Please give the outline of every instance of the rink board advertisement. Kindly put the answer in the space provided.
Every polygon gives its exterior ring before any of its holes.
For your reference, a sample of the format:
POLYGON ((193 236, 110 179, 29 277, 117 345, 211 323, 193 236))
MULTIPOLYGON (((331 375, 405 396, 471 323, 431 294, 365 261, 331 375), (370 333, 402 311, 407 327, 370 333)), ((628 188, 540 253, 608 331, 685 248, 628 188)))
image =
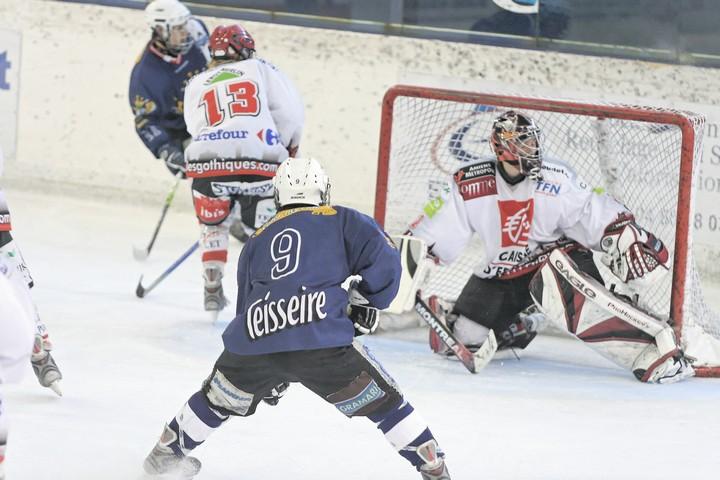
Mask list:
POLYGON ((15 31, 0 29, 0 145, 6 159, 15 157, 17 140, 18 104, 19 92, 21 40, 21 33, 15 31))
MULTIPOLYGON (((565 91, 543 87, 500 84, 489 82, 415 74, 409 74, 399 79, 399 83, 460 90, 517 95, 528 97, 560 98, 591 102, 609 102, 664 107, 694 112, 705 116, 706 121, 703 133, 703 154, 696 164, 695 178, 695 208, 691 221, 694 231, 695 252, 702 271, 720 276, 720 269, 714 261, 720 258, 720 175, 720 108, 715 106, 655 99, 612 96, 589 92, 565 91)), ((677 184, 677 173, 668 171, 647 153, 651 150, 650 146, 643 143, 642 136, 627 132, 619 132, 616 143, 608 146, 616 159, 621 159, 623 166, 618 175, 622 177, 622 181, 639 184, 640 188, 675 189, 677 184)), ((562 133, 567 154, 576 154, 597 148, 595 139, 570 131, 562 133)), ((674 222, 674 215, 648 205, 643 208, 642 217, 653 217, 660 223, 674 222)), ((428 185, 428 200, 432 200, 440 192, 447 189, 447 185, 428 185)), ((486 132, 475 132, 467 131, 467 135, 473 134, 477 139, 486 136, 486 132)), ((648 135, 648 142, 653 142, 652 135, 648 135)), ((553 132, 546 132, 542 134, 553 136, 553 132)), ((486 148, 486 154, 492 153, 486 148)))

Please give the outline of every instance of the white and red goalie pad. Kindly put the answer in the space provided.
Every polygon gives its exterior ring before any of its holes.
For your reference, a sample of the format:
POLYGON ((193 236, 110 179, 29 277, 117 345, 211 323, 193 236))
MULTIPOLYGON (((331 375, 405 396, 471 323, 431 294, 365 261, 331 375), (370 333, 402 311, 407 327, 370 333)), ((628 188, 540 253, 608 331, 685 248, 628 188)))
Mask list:
POLYGON ((537 305, 555 327, 568 332, 588 345, 613 362, 629 370, 635 369, 637 360, 650 345, 657 345, 657 362, 679 353, 679 347, 668 323, 654 317, 609 292, 602 284, 578 269, 574 262, 562 250, 555 250, 530 283, 530 293, 537 305))

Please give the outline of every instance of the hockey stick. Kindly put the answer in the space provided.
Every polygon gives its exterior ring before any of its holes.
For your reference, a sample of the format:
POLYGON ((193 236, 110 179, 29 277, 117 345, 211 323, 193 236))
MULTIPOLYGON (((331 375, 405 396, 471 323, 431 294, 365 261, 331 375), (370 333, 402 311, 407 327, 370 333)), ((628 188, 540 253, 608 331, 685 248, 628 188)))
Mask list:
POLYGON ((172 201, 182 178, 182 172, 178 172, 175 176, 175 182, 166 197, 163 207, 161 215, 148 246, 143 249, 133 246, 133 255, 135 259, 140 261, 144 260, 148 257, 157 237, 162 224, 172 201))
POLYGON ((451 350, 471 373, 477 373, 487 365, 493 357, 497 349, 497 343, 493 330, 489 331, 488 337, 478 350, 474 354, 458 340, 444 323, 440 321, 433 311, 427 305, 418 292, 416 295, 414 309, 418 314, 435 332, 439 337, 451 350))
POLYGON ((153 289, 191 255, 199 246, 199 242, 197 241, 187 250, 169 267, 156 279, 151 284, 146 287, 142 285, 143 276, 141 275, 135 292, 138 298, 142 298, 153 289))

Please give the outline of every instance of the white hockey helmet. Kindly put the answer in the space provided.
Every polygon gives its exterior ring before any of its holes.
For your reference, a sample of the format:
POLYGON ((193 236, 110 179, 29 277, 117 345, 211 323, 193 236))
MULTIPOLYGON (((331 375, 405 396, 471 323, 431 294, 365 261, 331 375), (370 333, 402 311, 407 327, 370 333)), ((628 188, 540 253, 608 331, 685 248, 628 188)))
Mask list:
POLYGON ((298 204, 303 205, 328 205, 330 200, 329 192, 330 188, 329 178, 318 161, 313 158, 291 158, 285 160, 278 168, 273 181, 275 192, 275 202, 278 209, 288 205, 298 204))
POLYGON ((183 54, 188 52, 192 45, 193 40, 187 28, 187 23, 191 17, 189 9, 177 0, 154 0, 148 4, 145 10, 146 21, 153 34, 153 37, 159 39, 171 54, 183 54))

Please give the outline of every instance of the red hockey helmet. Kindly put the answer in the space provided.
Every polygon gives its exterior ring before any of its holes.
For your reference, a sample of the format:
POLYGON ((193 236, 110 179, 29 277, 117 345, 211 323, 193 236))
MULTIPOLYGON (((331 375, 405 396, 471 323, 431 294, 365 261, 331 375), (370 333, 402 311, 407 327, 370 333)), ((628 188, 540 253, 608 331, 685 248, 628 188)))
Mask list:
POLYGON ((225 60, 244 60, 252 57, 255 51, 255 42, 249 32, 239 25, 232 25, 228 26, 219 26, 214 29, 210 36, 209 41, 210 54, 214 59, 225 60))

